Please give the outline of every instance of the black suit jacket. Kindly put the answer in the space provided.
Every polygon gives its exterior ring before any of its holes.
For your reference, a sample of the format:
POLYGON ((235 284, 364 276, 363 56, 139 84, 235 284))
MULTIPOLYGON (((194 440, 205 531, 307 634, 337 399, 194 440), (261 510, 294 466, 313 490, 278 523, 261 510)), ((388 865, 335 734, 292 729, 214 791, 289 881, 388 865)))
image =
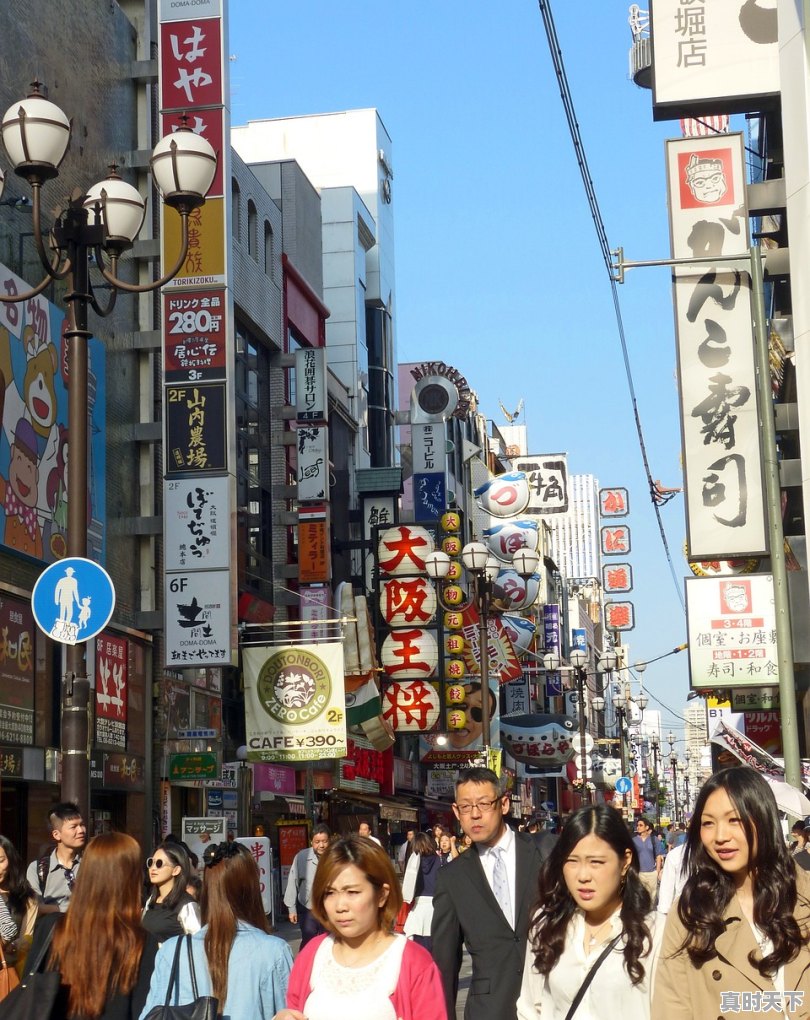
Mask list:
POLYGON ((432 954, 441 973, 449 1017, 455 1017, 455 1007, 463 948, 465 944, 472 959, 472 977, 464 1014, 466 1020, 515 1020, 516 1002, 520 992, 531 908, 537 896, 537 878, 541 863, 539 852, 533 839, 521 833, 515 833, 515 906, 516 926, 513 930, 504 916, 487 881, 477 849, 473 847, 439 872, 433 901, 432 954))

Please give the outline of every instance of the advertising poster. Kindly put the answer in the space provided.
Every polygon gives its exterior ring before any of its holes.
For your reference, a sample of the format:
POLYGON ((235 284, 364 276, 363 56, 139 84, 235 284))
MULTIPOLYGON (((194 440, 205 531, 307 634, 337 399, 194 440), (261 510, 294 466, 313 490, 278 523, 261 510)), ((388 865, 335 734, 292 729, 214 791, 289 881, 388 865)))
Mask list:
POLYGON ((223 817, 214 818, 208 817, 183 817, 182 822, 181 839, 199 859, 200 870, 203 864, 203 854, 210 846, 214 846, 227 840, 227 819, 223 817))

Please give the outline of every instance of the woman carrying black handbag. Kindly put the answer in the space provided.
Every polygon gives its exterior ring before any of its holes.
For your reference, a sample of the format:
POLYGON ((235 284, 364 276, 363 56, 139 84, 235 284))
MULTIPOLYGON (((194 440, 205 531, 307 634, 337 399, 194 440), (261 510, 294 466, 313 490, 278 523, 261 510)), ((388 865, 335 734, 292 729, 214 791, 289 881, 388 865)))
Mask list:
POLYGON ((66 914, 46 914, 37 923, 29 958, 32 974, 27 974, 22 986, 0 1004, 0 1020, 30 1016, 39 1020, 129 1020, 139 1015, 145 1002, 157 947, 156 940, 144 932, 141 923, 141 853, 137 841, 124 833, 110 833, 97 836, 87 845, 66 914), (19 1012, 34 995, 38 983, 51 988, 49 971, 59 973, 59 988, 49 1012, 40 998, 33 1013, 19 1012), (41 965, 47 973, 36 973, 41 965))

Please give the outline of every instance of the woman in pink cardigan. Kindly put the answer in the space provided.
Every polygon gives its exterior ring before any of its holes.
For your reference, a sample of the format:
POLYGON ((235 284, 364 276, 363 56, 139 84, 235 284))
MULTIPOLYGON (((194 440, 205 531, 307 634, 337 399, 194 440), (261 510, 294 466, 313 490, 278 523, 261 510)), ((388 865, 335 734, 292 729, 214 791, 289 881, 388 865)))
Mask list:
POLYGON ((337 1016, 362 1018, 366 1020, 447 1020, 440 975, 428 951, 403 936, 392 933, 393 922, 402 904, 399 882, 386 852, 369 838, 354 835, 334 842, 320 859, 313 884, 312 912, 328 932, 306 944, 296 959, 288 983, 287 1008, 278 1012, 273 1020, 333 1020, 337 1016))

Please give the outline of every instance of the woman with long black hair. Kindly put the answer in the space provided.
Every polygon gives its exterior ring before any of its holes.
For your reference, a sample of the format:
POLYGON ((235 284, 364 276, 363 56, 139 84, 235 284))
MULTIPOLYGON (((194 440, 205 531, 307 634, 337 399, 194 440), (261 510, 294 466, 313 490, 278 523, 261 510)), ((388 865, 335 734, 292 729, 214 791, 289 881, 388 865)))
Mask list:
POLYGON ((793 1018, 806 1015, 810 1000, 810 876, 796 869, 782 835, 777 806, 770 785, 749 767, 732 767, 714 774, 700 790, 687 837, 686 866, 689 875, 675 909, 669 913, 655 977, 653 1015, 678 1020, 733 1014, 742 1017, 757 1017, 766 1012, 793 1018))
POLYGON ((4 836, 0 835, 0 936, 5 963, 10 967, 17 967, 19 973, 24 963, 32 938, 38 911, 36 895, 27 881, 24 864, 13 844, 4 836))
POLYGON ((618 811, 604 805, 580 807, 569 819, 540 872, 538 899, 533 913, 517 1013, 518 1020, 566 1020, 571 1016, 594 1020, 650 1020, 649 982, 654 926, 650 897, 638 876, 638 858, 630 834, 618 811))
POLYGON ((161 842, 146 863, 152 888, 145 904, 142 920, 144 928, 155 936, 160 943, 176 935, 193 934, 201 928, 199 907, 194 898, 187 890, 191 875, 191 865, 187 854, 180 844, 172 841, 161 842))

